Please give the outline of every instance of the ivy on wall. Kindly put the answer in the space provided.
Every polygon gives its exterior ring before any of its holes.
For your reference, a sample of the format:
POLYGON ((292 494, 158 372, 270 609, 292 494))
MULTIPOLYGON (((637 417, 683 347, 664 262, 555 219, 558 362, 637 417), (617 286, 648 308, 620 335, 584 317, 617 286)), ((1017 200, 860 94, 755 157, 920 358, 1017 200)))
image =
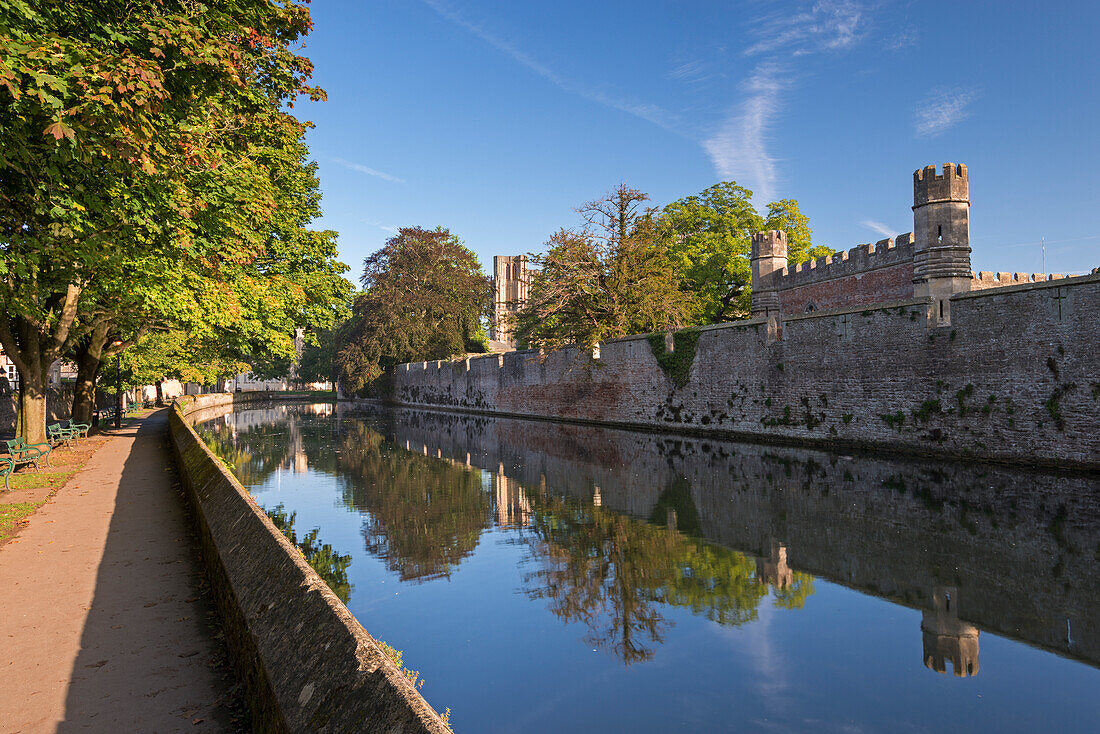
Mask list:
POLYGON ((665 338, 663 334, 652 334, 647 337, 651 350, 661 368, 679 389, 683 387, 689 382, 690 370, 695 357, 697 342, 701 332, 697 329, 689 328, 673 332, 673 350, 669 352, 665 348, 665 338))

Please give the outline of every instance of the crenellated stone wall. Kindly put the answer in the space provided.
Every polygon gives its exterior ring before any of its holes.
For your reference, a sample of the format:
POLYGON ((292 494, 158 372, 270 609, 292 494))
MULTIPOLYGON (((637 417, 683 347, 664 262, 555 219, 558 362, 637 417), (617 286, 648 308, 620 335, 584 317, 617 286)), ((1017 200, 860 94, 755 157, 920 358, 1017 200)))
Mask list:
POLYGON ((855 447, 1091 470, 1100 468, 1100 274, 955 294, 946 310, 935 298, 912 299, 866 307, 744 321, 699 329, 695 347, 670 359, 689 365, 686 384, 679 386, 656 358, 667 349, 664 335, 628 337, 600 344, 597 355, 574 347, 546 353, 527 351, 460 360, 398 365, 393 399, 402 404, 661 429, 772 441, 855 447))

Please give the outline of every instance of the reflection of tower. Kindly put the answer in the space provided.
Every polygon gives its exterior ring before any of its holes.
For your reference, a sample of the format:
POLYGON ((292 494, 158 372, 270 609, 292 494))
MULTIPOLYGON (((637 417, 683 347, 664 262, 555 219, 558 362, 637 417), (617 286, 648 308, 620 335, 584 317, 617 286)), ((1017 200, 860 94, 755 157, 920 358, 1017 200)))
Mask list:
POLYGON ((497 525, 503 527, 519 527, 526 526, 531 512, 530 502, 518 481, 505 476, 502 466, 499 471, 493 475, 492 480, 495 504, 497 525))
POLYGON ((793 573, 787 562, 787 550, 785 545, 772 539, 769 559, 757 558, 757 582, 769 584, 778 589, 785 589, 792 585, 793 573))
POLYGON ((602 506, 602 496, 601 489, 599 485, 594 485, 593 501, 593 505, 597 507, 602 506))
POLYGON ((308 459, 304 449, 303 439, 297 416, 294 412, 289 412, 287 416, 288 442, 288 452, 282 467, 289 469, 293 469, 294 473, 306 473, 308 469, 308 459))
POLYGON ((940 673, 946 673, 946 659, 951 661, 955 677, 966 677, 975 675, 979 669, 979 629, 958 619, 957 591, 955 587, 935 586, 933 590, 933 610, 924 612, 921 625, 923 640, 923 650, 925 666, 940 673))

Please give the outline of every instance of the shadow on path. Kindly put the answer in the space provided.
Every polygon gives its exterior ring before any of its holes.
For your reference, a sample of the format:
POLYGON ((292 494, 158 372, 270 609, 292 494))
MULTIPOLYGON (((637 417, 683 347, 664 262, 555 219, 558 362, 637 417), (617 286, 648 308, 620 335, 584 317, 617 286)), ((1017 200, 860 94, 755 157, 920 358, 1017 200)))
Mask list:
POLYGON ((94 595, 81 636, 80 649, 70 676, 63 720, 57 732, 111 731, 116 732, 225 731, 245 730, 244 710, 221 640, 218 621, 199 560, 199 547, 167 446, 167 411, 162 410, 112 435, 134 438, 116 442, 119 456, 102 464, 103 472, 121 471, 116 500, 96 581, 94 595))

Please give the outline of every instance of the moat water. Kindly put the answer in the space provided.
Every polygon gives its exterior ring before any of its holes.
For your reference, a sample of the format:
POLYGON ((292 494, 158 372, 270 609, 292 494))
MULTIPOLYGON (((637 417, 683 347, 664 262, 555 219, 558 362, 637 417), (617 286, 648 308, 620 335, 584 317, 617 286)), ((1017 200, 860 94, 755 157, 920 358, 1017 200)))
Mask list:
POLYGON ((857 456, 552 423, 415 411, 319 404, 270 406, 211 416, 197 427, 279 525, 291 528, 307 556, 371 634, 402 652, 405 667, 419 671, 424 697, 461 732, 845 731, 850 732, 1095 732, 1100 724, 1100 480, 973 465, 857 456))

